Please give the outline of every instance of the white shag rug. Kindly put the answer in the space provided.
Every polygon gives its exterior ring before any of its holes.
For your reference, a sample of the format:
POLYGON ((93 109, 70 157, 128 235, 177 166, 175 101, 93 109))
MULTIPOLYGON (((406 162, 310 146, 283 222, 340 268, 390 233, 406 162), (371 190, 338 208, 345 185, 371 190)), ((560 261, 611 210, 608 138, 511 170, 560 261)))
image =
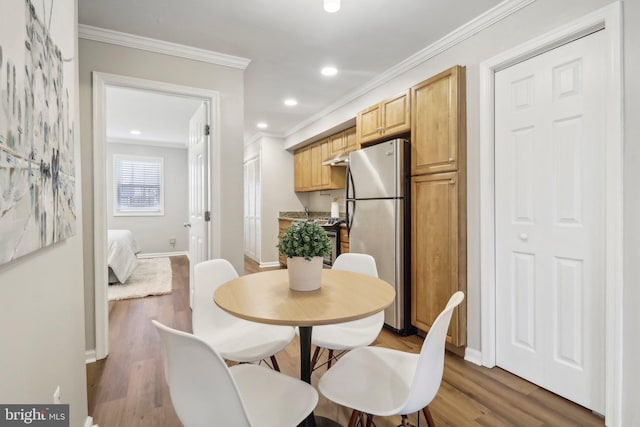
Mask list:
POLYGON ((108 287, 108 300, 120 300, 134 298, 138 298, 153 295, 161 295, 171 293, 172 283, 172 276, 171 263, 169 258, 166 257, 162 258, 139 259, 135 269, 127 281, 123 284, 110 284, 108 287))

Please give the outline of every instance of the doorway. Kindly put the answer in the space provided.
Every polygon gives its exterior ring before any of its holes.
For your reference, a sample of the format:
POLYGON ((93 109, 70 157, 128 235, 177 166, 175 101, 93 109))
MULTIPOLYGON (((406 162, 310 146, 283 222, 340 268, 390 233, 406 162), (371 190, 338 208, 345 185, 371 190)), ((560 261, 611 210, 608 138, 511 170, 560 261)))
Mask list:
MULTIPOLYGON (((489 367, 496 366, 497 336, 499 332, 497 322, 498 286, 497 220, 499 215, 496 204, 498 187, 497 177, 496 136, 496 76, 500 71, 601 30, 604 38, 604 57, 599 59, 604 63, 606 88, 602 102, 605 141, 602 157, 604 172, 603 192, 605 221, 602 240, 604 249, 603 295, 605 312, 601 326, 604 332, 604 414, 608 426, 620 426, 622 385, 621 370, 622 363, 621 314, 618 308, 622 305, 622 125, 621 33, 620 3, 614 3, 553 31, 496 56, 480 64, 481 105, 480 114, 481 133, 480 142, 480 217, 481 315, 482 365, 489 367)), ((571 272, 576 265, 570 262, 560 266, 566 272, 571 272)), ((527 232, 520 232, 515 236, 521 240, 529 238, 527 232)), ((521 263, 524 278, 526 261, 521 263)))
MULTIPOLYGON (((208 105, 207 118, 209 124, 208 133, 209 149, 201 160, 209 166, 205 178, 207 182, 206 201, 208 210, 212 210, 213 217, 218 218, 220 192, 217 185, 211 178, 219 168, 219 157, 213 154, 219 151, 219 124, 218 120, 219 102, 218 92, 122 76, 93 72, 93 80, 94 118, 93 122, 94 140, 93 144, 94 164, 94 290, 94 309, 96 350, 95 358, 99 360, 107 356, 108 348, 107 261, 107 235, 106 160, 106 111, 107 89, 110 87, 125 88, 196 99, 208 105)), ((207 254, 219 253, 220 241, 219 223, 213 220, 207 227, 207 254)))

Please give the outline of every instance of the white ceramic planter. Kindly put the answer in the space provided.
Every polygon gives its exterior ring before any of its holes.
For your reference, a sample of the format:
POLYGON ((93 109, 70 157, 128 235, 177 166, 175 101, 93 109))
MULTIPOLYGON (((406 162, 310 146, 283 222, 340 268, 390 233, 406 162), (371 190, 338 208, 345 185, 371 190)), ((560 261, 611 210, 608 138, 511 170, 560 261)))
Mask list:
POLYGON ((310 260, 306 260, 302 257, 287 258, 287 266, 289 278, 289 286, 291 290, 300 291, 311 291, 319 289, 321 284, 322 265, 323 259, 322 257, 314 257, 310 260))

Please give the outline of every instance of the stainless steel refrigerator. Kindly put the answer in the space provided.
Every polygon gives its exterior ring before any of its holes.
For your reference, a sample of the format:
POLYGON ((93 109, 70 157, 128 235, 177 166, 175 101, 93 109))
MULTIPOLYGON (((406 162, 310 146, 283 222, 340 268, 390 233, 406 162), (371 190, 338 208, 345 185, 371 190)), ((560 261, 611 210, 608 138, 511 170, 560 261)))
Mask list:
POLYGON ((406 175, 408 161, 408 140, 396 139, 381 143, 350 153, 347 177, 346 207, 350 252, 369 254, 375 258, 379 277, 394 286, 397 295, 394 303, 385 310, 385 323, 388 328, 400 333, 408 332, 410 326, 409 297, 406 262, 408 255, 408 248, 405 241, 408 223, 405 213, 409 211, 407 204, 408 182, 406 175))

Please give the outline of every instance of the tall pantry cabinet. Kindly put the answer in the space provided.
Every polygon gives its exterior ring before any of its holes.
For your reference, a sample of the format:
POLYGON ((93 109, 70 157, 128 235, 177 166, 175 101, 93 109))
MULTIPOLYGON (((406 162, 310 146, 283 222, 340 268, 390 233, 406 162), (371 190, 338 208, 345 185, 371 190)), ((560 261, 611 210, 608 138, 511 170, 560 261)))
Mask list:
MULTIPOLYGON (((413 87, 411 91, 411 196, 411 226, 412 232, 411 255, 412 259, 411 276, 411 324, 421 330, 428 331, 439 313, 443 310, 450 296, 459 289, 466 293, 466 114, 465 67, 455 66, 413 87)), ((464 303, 454 311, 446 342, 457 347, 466 345, 466 298, 464 303)))

